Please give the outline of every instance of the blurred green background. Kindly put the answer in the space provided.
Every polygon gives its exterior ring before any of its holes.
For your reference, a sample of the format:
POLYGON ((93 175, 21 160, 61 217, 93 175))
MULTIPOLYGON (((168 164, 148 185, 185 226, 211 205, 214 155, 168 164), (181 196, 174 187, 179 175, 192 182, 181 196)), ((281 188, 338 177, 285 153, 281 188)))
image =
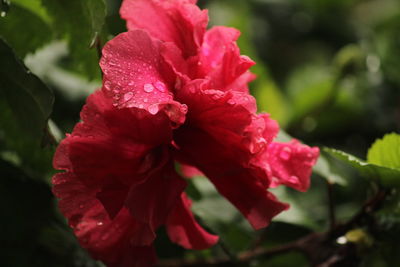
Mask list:
MULTIPOLYGON (((243 32, 238 42, 242 52, 258 62, 251 70, 259 76, 251 85, 251 92, 257 99, 260 111, 271 113, 286 133, 308 144, 339 149, 364 159, 371 144, 386 133, 400 131, 400 0, 199 0, 200 7, 209 9, 210 24, 236 27, 243 32)), ((120 0, 0 0, 0 155, 0 204, 2 215, 0 223, 1 235, 0 266, 102 266, 93 260, 78 245, 65 220, 57 211, 55 200, 50 191, 50 177, 54 173, 51 162, 56 143, 72 130, 79 118, 79 113, 87 96, 101 85, 101 74, 98 64, 99 56, 96 49, 119 33, 126 31, 125 24, 119 17, 120 0), (50 115, 49 128, 45 127, 50 115), (23 61, 29 71, 22 66, 23 61)), ((267 248, 281 245, 312 233, 329 229, 329 204, 328 191, 332 193, 337 221, 346 221, 358 211, 368 197, 378 189, 379 183, 367 179, 355 168, 324 153, 313 174, 311 190, 304 194, 285 188, 273 190, 282 200, 291 204, 291 210, 278 216, 266 231, 254 232, 234 208, 217 194, 205 178, 199 177, 192 181, 188 192, 194 200, 194 212, 210 230, 220 235, 224 245, 201 251, 186 251, 170 243, 162 229, 157 240, 157 252, 160 258, 208 259, 215 257, 226 257, 226 249, 233 255, 248 249, 256 243, 267 248)), ((352 243, 352 254, 340 262, 328 266, 400 266, 400 209, 398 189, 396 185, 389 188, 389 194, 382 208, 371 216, 372 221, 355 227, 346 241, 352 243)), ((310 262, 300 253, 287 253, 266 258, 260 257, 239 266, 310 266, 310 262)))

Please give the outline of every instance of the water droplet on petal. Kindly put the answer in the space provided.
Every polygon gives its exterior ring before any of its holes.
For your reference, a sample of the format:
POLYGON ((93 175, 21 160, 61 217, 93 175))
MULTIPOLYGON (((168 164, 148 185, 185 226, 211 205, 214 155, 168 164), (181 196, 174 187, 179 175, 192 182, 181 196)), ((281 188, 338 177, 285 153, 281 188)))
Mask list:
POLYGON ((144 103, 147 103, 148 101, 147 97, 146 99, 145 97, 143 100, 144 103))
POLYGON ((214 100, 218 100, 220 97, 216 94, 215 94, 210 97, 214 100))
POLYGON ((159 111, 158 104, 152 104, 154 105, 150 105, 148 108, 149 113, 152 113, 150 114, 154 115, 159 111))
POLYGON ((165 92, 166 91, 166 87, 164 83, 160 81, 158 81, 155 83, 155 87, 161 92, 165 92))
POLYGON ((144 107, 143 104, 140 104, 139 107, 141 109, 144 107))
POLYGON ((175 89, 179 90, 180 88, 181 90, 182 83, 180 78, 178 77, 177 76, 175 83, 175 89))
POLYGON ((109 81, 105 81, 104 86, 104 87, 107 91, 111 91, 111 82, 109 81))
POLYGON ((283 148, 279 155, 282 160, 289 160, 291 155, 291 149, 287 147, 283 148))
POLYGON ((196 87, 193 85, 189 85, 189 90, 191 93, 195 93, 196 91, 196 87))
POLYGON ((127 84, 130 86, 134 86, 135 84, 135 82, 133 81, 131 81, 127 84))
POLYGON ((123 98, 125 102, 126 101, 130 101, 128 100, 132 99, 133 95, 133 92, 129 92, 125 94, 123 98))
POLYGON ((188 109, 187 105, 186 104, 182 104, 180 107, 180 111, 183 113, 187 113, 188 109))
POLYGON ((102 226, 103 224, 104 223, 100 221, 98 222, 97 223, 98 226, 102 226))
POLYGON ((148 93, 152 92, 154 90, 154 86, 151 84, 145 84, 144 87, 144 91, 148 93))
POLYGON ((294 176, 290 176, 289 181, 291 183, 296 183, 300 180, 299 179, 298 177, 293 175, 294 176))
POLYGON ((229 99, 227 102, 228 104, 233 106, 234 105, 237 103, 232 99, 229 99))

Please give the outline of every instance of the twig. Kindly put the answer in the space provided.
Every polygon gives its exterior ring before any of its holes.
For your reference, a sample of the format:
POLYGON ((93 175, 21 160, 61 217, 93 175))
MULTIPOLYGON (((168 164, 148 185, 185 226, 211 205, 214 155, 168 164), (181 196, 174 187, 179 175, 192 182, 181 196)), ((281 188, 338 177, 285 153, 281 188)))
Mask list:
POLYGON ((330 226, 330 230, 332 230, 335 228, 336 224, 336 220, 335 209, 333 191, 333 185, 331 182, 327 181, 327 188, 328 204, 329 218, 330 226))

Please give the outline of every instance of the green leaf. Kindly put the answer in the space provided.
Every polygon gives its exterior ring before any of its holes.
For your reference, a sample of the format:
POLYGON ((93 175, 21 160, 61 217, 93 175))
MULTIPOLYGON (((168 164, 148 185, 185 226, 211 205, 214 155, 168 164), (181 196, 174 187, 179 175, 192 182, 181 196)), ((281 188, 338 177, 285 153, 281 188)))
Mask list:
POLYGON ((374 144, 369 148, 367 156, 367 162, 377 165, 396 169, 400 169, 400 135, 394 133, 390 133, 392 134, 387 134, 381 139, 376 140, 374 144))
MULTIPOLYGON (((52 111, 54 97, 52 91, 36 76, 31 73, 24 65, 21 61, 17 59, 12 50, 1 38, 0 41, 0 122, 0 132, 8 148, 17 151, 18 155, 22 158, 22 163, 26 163, 29 165, 34 162, 41 162, 50 155, 50 151, 44 151, 41 147, 41 143, 47 131, 47 122, 52 111)), ((39 164, 32 169, 38 169, 49 168, 49 161, 43 166, 39 164)))
POLYGON ((106 13, 106 6, 104 0, 87 0, 82 2, 85 4, 85 5, 88 16, 91 23, 92 31, 92 39, 97 37, 97 36, 101 31, 105 21, 106 13))
POLYGON ((52 39, 52 32, 50 26, 43 20, 33 12, 25 8, 13 3, 8 11, 6 16, 0 18, 0 36, 4 38, 13 48, 15 50, 19 57, 24 58, 26 54, 34 52, 52 39), (18 34, 18 32, 22 33, 24 34, 18 34))
POLYGON ((17 4, 17 5, 26 9, 30 11, 38 16, 44 21, 49 24, 51 21, 50 17, 47 12, 42 5, 40 0, 12 0, 12 5, 17 4))
POLYGON ((387 187, 400 187, 400 170, 392 168, 380 166, 375 164, 366 162, 354 156, 339 150, 328 148, 323 149, 334 157, 350 165, 359 171, 361 175, 372 180, 381 184, 387 187))
POLYGON ((68 40, 70 52, 73 60, 74 65, 79 72, 87 74, 90 79, 96 78, 100 78, 100 71, 98 63, 99 60, 96 49, 91 49, 90 47, 93 43, 93 39, 97 37, 101 33, 106 14, 106 8, 104 0, 72 0, 68 1, 54 0, 41 0, 44 6, 52 16, 54 26, 53 29, 56 34, 60 37, 64 37, 68 40))

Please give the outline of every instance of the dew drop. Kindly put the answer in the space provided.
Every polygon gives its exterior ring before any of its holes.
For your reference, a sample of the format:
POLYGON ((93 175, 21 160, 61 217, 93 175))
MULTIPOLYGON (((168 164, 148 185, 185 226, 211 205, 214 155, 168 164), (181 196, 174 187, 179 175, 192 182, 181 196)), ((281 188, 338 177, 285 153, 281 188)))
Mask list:
POLYGON ((132 99, 133 95, 133 92, 129 92, 125 94, 123 98, 125 102, 126 101, 130 101, 128 100, 132 99))
POLYGON ((214 100, 218 100, 220 97, 217 95, 215 94, 210 97, 214 100))
POLYGON ((182 104, 180 107, 180 111, 183 113, 187 113, 188 109, 187 105, 186 104, 182 104))
POLYGON ((148 108, 149 113, 152 113, 150 114, 155 115, 158 111, 159 109, 157 104, 152 104, 154 105, 150 105, 148 108))
POLYGON ((285 147, 280 153, 279 155, 282 160, 289 160, 291 155, 291 149, 287 147, 285 147))
POLYGON ((111 91, 111 82, 109 81, 105 81, 104 86, 104 87, 107 91, 111 91))
POLYGON ((148 101, 147 97, 146 99, 145 97, 143 100, 144 103, 147 103, 148 101))
POLYGON ((154 86, 151 84, 145 84, 144 87, 144 91, 148 93, 152 92, 154 90, 154 86))
POLYGON ((104 223, 100 221, 98 222, 97 223, 98 226, 102 226, 103 224, 104 223))
POLYGON ((158 81, 155 83, 155 87, 161 92, 165 92, 166 91, 166 87, 164 83, 160 81, 158 81))
POLYGON ((194 85, 189 85, 189 90, 191 93, 195 93, 196 91, 196 89, 194 85))
POLYGON ((289 182, 293 183, 297 183, 299 180, 299 178, 298 177, 293 175, 294 176, 290 176, 289 181, 289 182))
POLYGON ((182 82, 180 78, 178 77, 177 76, 175 83, 175 89, 179 90, 181 88, 182 84, 182 82))
POLYGON ((135 84, 135 82, 133 81, 131 81, 127 84, 130 86, 134 86, 135 84))
POLYGON ((233 106, 234 105, 237 103, 232 99, 229 99, 227 102, 228 104, 233 106))

